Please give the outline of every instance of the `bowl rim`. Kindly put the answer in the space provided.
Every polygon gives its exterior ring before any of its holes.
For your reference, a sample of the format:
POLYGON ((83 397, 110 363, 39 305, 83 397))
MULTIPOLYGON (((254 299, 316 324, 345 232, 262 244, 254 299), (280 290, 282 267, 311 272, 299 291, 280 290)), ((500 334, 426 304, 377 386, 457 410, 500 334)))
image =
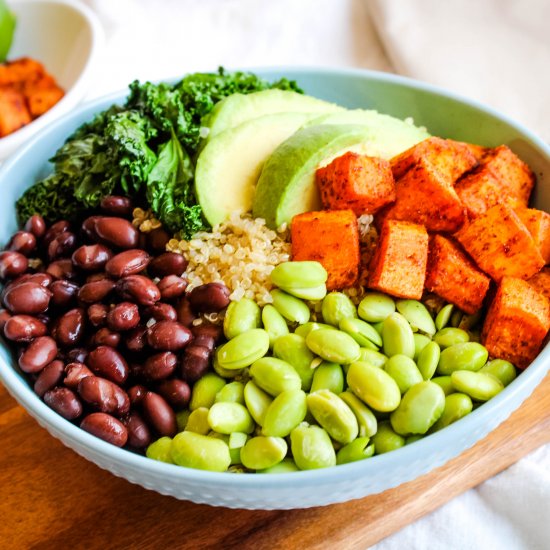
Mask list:
MULTIPOLYGON (((392 452, 374 456, 370 459, 318 470, 310 470, 272 475, 232 475, 189 468, 157 461, 110 444, 90 434, 63 418, 51 409, 35 394, 30 386, 12 365, 0 357, 0 380, 11 394, 32 416, 52 426, 81 448, 85 448, 95 455, 100 454, 118 465, 148 472, 161 477, 168 476, 174 483, 187 481, 196 484, 214 485, 222 489, 244 487, 262 489, 276 488, 299 482, 304 486, 325 485, 348 481, 377 472, 379 463, 390 469, 401 467, 414 459, 419 446, 423 446, 423 456, 429 457, 447 445, 453 445, 460 433, 466 430, 474 430, 479 423, 490 425, 494 409, 504 408, 518 396, 530 381, 541 379, 550 369, 550 343, 548 343, 529 367, 502 391, 491 400, 491 406, 477 408, 458 422, 425 438, 392 452)), ((506 123, 539 147, 550 164, 550 146, 524 126, 498 111, 475 100, 469 99, 440 87, 398 75, 362 69, 320 67, 280 66, 272 67, 228 68, 234 70, 250 71, 269 78, 276 74, 299 80, 301 75, 316 76, 354 76, 362 78, 365 82, 378 81, 436 94, 478 109, 506 123)), ((0 167, 0 180, 48 134, 84 111, 94 112, 111 103, 119 102, 126 97, 128 91, 117 91, 85 103, 76 110, 61 117, 39 132, 0 167)), ((166 79, 165 82, 180 80, 184 75, 174 80, 166 79)), ((9 349, 3 342, 2 347, 9 349)))
POLYGON ((86 92, 88 81, 104 43, 105 37, 103 28, 96 14, 85 4, 77 0, 13 0, 11 6, 16 11, 18 5, 38 5, 45 6, 50 5, 67 7, 80 16, 90 31, 91 35, 90 47, 85 60, 75 81, 71 87, 65 91, 64 95, 56 104, 43 114, 17 130, 0 139, 0 162, 2 157, 7 158, 16 151, 21 144, 49 125, 53 121, 63 115, 83 97, 86 92))

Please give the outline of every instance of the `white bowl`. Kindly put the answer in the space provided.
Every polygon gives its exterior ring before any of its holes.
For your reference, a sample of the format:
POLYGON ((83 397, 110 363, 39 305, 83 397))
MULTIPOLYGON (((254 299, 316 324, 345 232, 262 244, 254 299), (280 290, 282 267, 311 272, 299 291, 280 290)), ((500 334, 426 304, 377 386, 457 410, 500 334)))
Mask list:
POLYGON ((9 60, 27 56, 40 61, 65 91, 64 97, 50 110, 27 125, 7 136, 0 139, 0 161, 6 158, 31 137, 34 133, 48 125, 51 121, 70 110, 82 99, 89 85, 93 66, 100 48, 103 43, 103 31, 97 18, 89 8, 76 0, 12 0, 8 4, 18 19, 13 43, 8 56, 9 60))

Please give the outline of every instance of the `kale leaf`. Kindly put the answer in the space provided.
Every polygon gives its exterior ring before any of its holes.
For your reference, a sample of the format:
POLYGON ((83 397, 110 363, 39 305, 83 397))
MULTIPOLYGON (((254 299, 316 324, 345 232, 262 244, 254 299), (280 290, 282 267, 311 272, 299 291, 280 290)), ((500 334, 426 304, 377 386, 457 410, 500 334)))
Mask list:
POLYGON ((62 218, 76 221, 98 206, 104 196, 118 193, 133 197, 136 203, 152 210, 166 227, 186 238, 207 227, 193 190, 194 167, 191 160, 197 152, 200 139, 201 118, 210 112, 218 101, 234 93, 249 93, 272 88, 302 92, 293 81, 284 79, 271 83, 251 73, 236 72, 227 74, 221 67, 217 73, 197 73, 188 75, 175 85, 132 82, 127 100, 123 106, 113 105, 77 129, 51 159, 54 164, 53 174, 30 187, 17 202, 18 216, 21 224, 34 213, 40 213, 50 222, 62 218))

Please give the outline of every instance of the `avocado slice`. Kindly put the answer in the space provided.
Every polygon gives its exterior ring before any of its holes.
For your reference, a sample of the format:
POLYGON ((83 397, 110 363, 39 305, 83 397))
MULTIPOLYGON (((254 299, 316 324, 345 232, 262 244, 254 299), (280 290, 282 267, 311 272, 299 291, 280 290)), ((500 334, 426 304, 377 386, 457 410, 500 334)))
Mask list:
POLYGON ((376 134, 368 126, 345 124, 322 124, 303 128, 299 130, 277 148, 265 163, 256 187, 253 205, 253 216, 265 218, 268 227, 275 228, 291 221, 293 216, 302 212, 320 210, 321 204, 315 182, 315 172, 319 166, 328 164, 332 159, 357 146, 367 146, 375 141, 376 134))
POLYGON ((247 94, 233 94, 219 101, 208 115, 202 120, 202 125, 210 129, 205 139, 208 141, 223 131, 237 126, 251 119, 266 115, 285 112, 316 113, 324 113, 344 111, 343 107, 309 96, 295 92, 276 89, 271 89, 247 94))
POLYGON ((4 62, 6 59, 10 49, 16 25, 16 18, 13 12, 8 7, 4 0, 0 0, 0 62, 4 62))
POLYGON ((311 118, 318 114, 289 112, 267 115, 250 120, 236 127, 221 132, 209 141, 198 156, 195 175, 195 190, 198 201, 208 222, 213 226, 229 218, 233 211, 246 212, 251 211, 255 189, 263 164, 280 143, 284 141, 311 118))
POLYGON ((322 124, 358 124, 367 126, 376 134, 376 140, 369 142, 367 154, 380 157, 388 160, 430 136, 425 128, 413 126, 412 121, 405 121, 386 114, 381 114, 374 110, 365 110, 357 109, 323 115, 309 121, 305 126, 312 126, 322 124))

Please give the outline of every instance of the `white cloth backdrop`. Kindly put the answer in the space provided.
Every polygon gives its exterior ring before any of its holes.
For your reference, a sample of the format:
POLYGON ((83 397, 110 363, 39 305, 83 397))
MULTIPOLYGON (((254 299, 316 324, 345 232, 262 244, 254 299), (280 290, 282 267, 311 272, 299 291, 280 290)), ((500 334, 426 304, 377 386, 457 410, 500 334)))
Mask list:
MULTIPOLYGON (((297 65, 349 66, 397 72, 444 86, 494 106, 527 125, 546 139, 550 139, 550 34, 547 29, 550 18, 550 1, 544 0, 283 0, 85 0, 99 15, 105 27, 107 43, 89 98, 123 88, 135 78, 152 80, 177 76, 185 72, 213 70, 219 67, 297 65)), ((540 449, 499 475, 453 500, 441 508, 376 545, 376 550, 417 549, 443 550, 484 548, 546 550, 550 547, 550 445, 540 449)))

